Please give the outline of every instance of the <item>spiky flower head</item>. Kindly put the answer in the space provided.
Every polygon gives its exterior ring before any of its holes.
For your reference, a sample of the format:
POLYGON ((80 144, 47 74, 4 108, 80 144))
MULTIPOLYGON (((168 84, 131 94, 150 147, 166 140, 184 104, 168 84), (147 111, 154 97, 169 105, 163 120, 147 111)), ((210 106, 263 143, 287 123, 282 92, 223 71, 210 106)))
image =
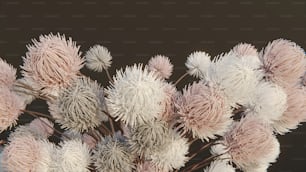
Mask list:
POLYGON ((255 168, 263 164, 269 165, 269 163, 275 162, 280 152, 280 147, 279 143, 272 130, 270 126, 255 117, 251 116, 247 116, 240 121, 234 124, 231 130, 224 135, 221 145, 222 144, 226 147, 223 149, 228 151, 219 153, 226 154, 230 155, 230 160, 236 164, 238 168, 242 169, 242 170, 255 168))
POLYGON ((89 167, 92 162, 92 159, 91 159, 89 147, 79 139, 73 139, 71 140, 62 142, 61 144, 61 148, 58 152, 57 157, 57 162, 58 166, 57 167, 57 171, 66 172, 73 172, 71 171, 78 172, 90 172, 89 167))
POLYGON ((173 70, 173 66, 170 61, 168 57, 161 55, 156 55, 150 59, 148 63, 148 67, 149 71, 151 71, 156 72, 159 77, 167 79, 171 76, 173 70))
POLYGON ((138 125, 132 128, 130 133, 129 140, 130 148, 132 152, 142 156, 145 155, 149 155, 153 152, 162 149, 166 144, 167 146, 169 135, 169 130, 167 127, 165 122, 159 121, 154 121, 148 122, 144 124, 138 125))
POLYGON ((227 130, 229 126, 232 122, 231 116, 230 107, 223 92, 215 87, 207 85, 201 82, 195 82, 183 90, 182 103, 177 107, 178 109, 179 120, 185 131, 191 131, 193 136, 198 138, 207 140, 216 138, 216 135, 223 135, 227 130))
POLYGON ((231 51, 236 54, 239 56, 237 57, 253 56, 258 56, 258 52, 256 48, 252 45, 247 43, 241 43, 233 47, 231 51))
POLYGON ((104 96, 103 91, 99 84, 93 81, 86 77, 79 77, 71 82, 71 86, 65 88, 60 90, 59 95, 55 101, 49 103, 49 109, 56 122, 62 125, 63 128, 66 128, 81 132, 83 131, 87 131, 99 125, 102 121, 106 121, 108 117, 104 114, 103 110, 105 110, 104 101, 104 96))
POLYGON ((162 171, 171 171, 174 169, 179 169, 185 165, 185 164, 188 160, 188 156, 187 156, 189 148, 189 145, 187 139, 182 137, 176 132, 172 130, 170 131, 172 131, 169 138, 170 140, 169 142, 164 148, 152 153, 150 157, 151 160, 154 165, 162 171))
POLYGON ((164 170, 162 171, 163 170, 157 168, 151 161, 143 161, 145 162, 139 163, 137 164, 136 168, 136 172, 167 172, 169 172, 164 170))
POLYGON ((192 76, 199 78, 201 78, 205 77, 208 69, 211 63, 211 59, 210 55, 205 52, 199 51, 195 51, 187 57, 187 60, 185 64, 188 69, 188 73, 192 76))
POLYGON ((263 64, 262 68, 265 72, 265 77, 270 80, 279 84, 284 85, 295 85, 298 81, 300 77, 304 75, 305 69, 305 58, 304 60, 305 55, 304 50, 295 43, 288 40, 281 39, 277 39, 269 43, 261 53, 260 58, 263 64))
POLYGON ((5 87, 0 87, 0 132, 12 127, 12 126, 16 125, 18 117, 21 115, 23 109, 24 110, 25 109, 25 105, 23 101, 21 100, 19 96, 16 95, 16 93, 12 92, 9 88, 5 87))
POLYGON ((235 172, 235 168, 226 161, 225 160, 221 161, 223 160, 216 160, 212 162, 211 162, 209 167, 205 168, 204 171, 205 172, 235 172))
POLYGON ((178 98, 179 94, 179 93, 176 88, 173 84, 167 83, 165 81, 164 85, 165 97, 163 102, 164 106, 164 109, 161 113, 159 117, 159 119, 162 119, 164 121, 169 122, 175 118, 176 117, 175 112, 175 103, 178 98))
POLYGON ((133 127, 137 124, 142 124, 152 120, 158 116, 164 108, 162 103, 164 99, 165 95, 163 86, 163 82, 158 78, 154 72, 149 72, 147 68, 142 69, 142 65, 135 65, 130 67, 126 67, 124 71, 117 71, 114 81, 111 85, 106 91, 108 96, 106 99, 107 106, 110 114, 111 115, 118 120, 122 120, 124 123, 129 125, 133 127))
POLYGON ((16 70, 13 66, 9 64, 4 60, 1 57, 0 60, 0 86, 4 86, 9 87, 13 86, 14 81, 15 83, 16 77, 16 70))
POLYGON ((29 78, 33 81, 36 87, 40 88, 43 94, 48 95, 57 96, 57 93, 60 88, 68 86, 70 81, 76 77, 83 65, 84 60, 80 57, 79 48, 70 38, 67 41, 64 35, 57 34, 57 35, 50 34, 48 35, 41 35, 38 40, 33 40, 33 45, 28 45, 28 51, 23 59, 25 63, 20 67, 23 69, 22 74, 24 77, 29 78))
POLYGON ((107 137, 101 139, 101 140, 93 151, 93 156, 94 164, 96 168, 97 172, 103 172, 107 171, 118 172, 124 171, 127 172, 131 172, 135 168, 133 162, 135 158, 130 151, 126 142, 123 140, 116 137, 107 136, 107 137))
POLYGON ((99 45, 95 45, 88 50, 85 55, 86 61, 86 67, 94 71, 101 72, 104 70, 106 70, 111 66, 112 62, 112 57, 110 53, 106 47, 99 45))

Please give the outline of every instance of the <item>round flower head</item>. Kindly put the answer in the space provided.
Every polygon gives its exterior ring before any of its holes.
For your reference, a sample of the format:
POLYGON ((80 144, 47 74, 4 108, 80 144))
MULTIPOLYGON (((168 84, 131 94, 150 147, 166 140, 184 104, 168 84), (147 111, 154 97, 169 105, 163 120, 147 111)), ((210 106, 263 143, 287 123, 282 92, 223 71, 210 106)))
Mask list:
POLYGON ((107 70, 111 65, 112 61, 112 57, 110 53, 106 47, 99 45, 95 45, 88 50, 85 55, 86 61, 86 67, 94 71, 101 72, 104 70, 102 69, 107 70))
POLYGON ((164 107, 162 103, 165 97, 164 86, 163 82, 159 79, 157 77, 154 72, 149 72, 146 68, 142 69, 142 65, 135 65, 131 67, 126 67, 125 71, 119 70, 114 78, 114 82, 106 91, 108 96, 106 99, 107 106, 110 114, 118 120, 122 120, 124 123, 129 125, 133 127, 137 124, 142 124, 148 121, 152 120, 160 114, 164 107))
POLYGON ((22 100, 23 98, 24 104, 28 105, 29 104, 34 100, 37 95, 38 97, 38 91, 33 88, 32 87, 33 84, 29 80, 28 78, 19 78, 21 79, 17 79, 12 88, 13 92, 14 91, 22 100))
POLYGON ((266 78, 275 82, 279 84, 285 85, 289 84, 290 85, 295 85, 298 81, 300 77, 304 74, 305 70, 305 61, 304 56, 305 58, 304 50, 293 42, 287 40, 281 39, 277 39, 268 44, 265 49, 261 53, 260 57, 263 64, 262 68, 265 72, 266 78))
POLYGON ((42 94, 56 96, 59 89, 68 85, 70 81, 76 77, 80 70, 83 66, 83 60, 80 56, 79 49, 71 39, 66 40, 65 36, 49 34, 49 35, 40 36, 39 40, 33 40, 33 45, 28 45, 28 51, 25 58, 23 58, 24 64, 20 67, 23 69, 22 73, 24 77, 29 78, 34 81, 34 84, 42 90, 42 94))
POLYGON ((99 125, 103 121, 107 121, 107 116, 103 113, 104 107, 104 96, 102 88, 95 82, 86 77, 80 77, 71 83, 71 86, 63 89, 59 93, 59 95, 55 101, 50 103, 49 108, 52 115, 55 119, 55 121, 62 125, 63 128, 66 128, 81 132, 86 131, 95 127, 99 125))
POLYGON ((267 82, 261 82, 257 87, 257 88, 252 96, 250 96, 250 101, 248 105, 246 105, 248 115, 249 114, 255 115, 269 123, 273 123, 274 121, 279 119, 285 111, 287 107, 287 95, 283 89, 279 86, 275 84, 267 82))
POLYGON ((188 69, 188 73, 192 76, 199 78, 202 78, 206 76, 206 73, 211 63, 210 56, 210 55, 204 52, 198 51, 196 51, 188 56, 185 64, 188 69))
POLYGON ((173 119, 175 118, 175 102, 178 97, 179 94, 175 86, 169 83, 165 83, 164 85, 165 97, 163 102, 164 104, 164 109, 162 113, 161 111, 160 118, 164 121, 169 122, 173 119))
POLYGON ((96 168, 97 172, 104 172, 108 171, 113 172, 120 172, 122 171, 127 172, 131 172, 134 168, 134 163, 133 165, 134 157, 131 153, 128 148, 128 146, 125 142, 120 139, 116 138, 118 137, 113 137, 107 136, 101 140, 93 151, 93 156, 94 164, 96 168))
POLYGON ((197 83, 195 82, 183 90, 182 103, 178 107, 178 113, 180 120, 182 126, 185 131, 191 131, 194 137, 207 140, 216 138, 216 135, 223 135, 227 131, 228 127, 232 122, 231 116, 230 109, 223 92, 216 88, 211 86, 208 86, 201 82, 197 83))
POLYGON ((218 160, 214 160, 216 161, 211 162, 210 166, 205 169, 204 168, 204 172, 235 172, 235 168, 230 165, 227 161, 218 160))
POLYGON ((246 43, 241 43, 233 47, 233 49, 231 51, 236 54, 239 56, 237 57, 252 56, 258 56, 258 54, 257 50, 253 45, 246 43))
POLYGON ((159 150, 167 144, 169 135, 169 130, 167 127, 165 122, 157 121, 153 121, 141 125, 137 125, 137 126, 132 128, 131 131, 129 139, 130 148, 132 152, 137 154, 140 155, 147 155, 151 154, 151 152, 159 150))
POLYGON ((164 148, 152 153, 150 157, 151 160, 154 165, 162 171, 171 171, 174 169, 179 169, 185 165, 185 164, 188 160, 188 156, 187 156, 189 148, 189 145, 187 139, 182 137, 177 133, 172 130, 172 131, 169 137, 170 138, 169 142, 164 148))
POLYGON ((0 87, 0 132, 12 127, 12 126, 16 125, 17 122, 16 122, 18 118, 22 112, 21 110, 25 109, 25 105, 18 95, 17 97, 17 95, 14 92, 10 91, 10 89, 6 87, 0 87))
POLYGON ((167 79, 171 76, 173 70, 173 66, 170 61, 168 57, 160 55, 156 55, 150 59, 148 63, 148 67, 149 71, 151 71, 156 72, 159 77, 167 79))
POLYGON ((11 87, 15 81, 16 79, 16 70, 13 66, 9 64, 1 58, 0 59, 0 86, 4 86, 11 87))
POLYGON ((87 145, 80 140, 79 139, 75 139, 73 140, 65 141, 61 144, 61 148, 58 152, 57 156, 57 161, 58 167, 57 171, 66 172, 91 172, 88 168, 92 162, 90 154, 90 151, 87 145))
POLYGON ((50 172, 53 167, 54 155, 56 150, 54 145, 46 141, 41 140, 37 140, 33 137, 29 135, 29 136, 14 137, 14 139, 5 147, 3 151, 2 164, 5 171, 24 172, 24 171, 43 172, 50 172))
POLYGON ((287 108, 286 110, 278 120, 274 121, 273 125, 274 131, 280 134, 284 134, 288 132, 293 129, 296 129, 301 122, 305 122, 306 120, 306 91, 300 88, 294 87, 292 88, 287 88, 285 89, 288 95, 287 102, 287 108))
POLYGON ((225 147, 226 152, 222 152, 227 154, 231 157, 231 161, 235 163, 237 167, 243 170, 247 169, 251 169, 259 166, 263 164, 267 164, 275 162, 280 152, 280 146, 278 141, 274 135, 272 129, 265 123, 259 120, 252 116, 247 116, 239 122, 235 123, 230 131, 225 134, 221 142, 225 147))

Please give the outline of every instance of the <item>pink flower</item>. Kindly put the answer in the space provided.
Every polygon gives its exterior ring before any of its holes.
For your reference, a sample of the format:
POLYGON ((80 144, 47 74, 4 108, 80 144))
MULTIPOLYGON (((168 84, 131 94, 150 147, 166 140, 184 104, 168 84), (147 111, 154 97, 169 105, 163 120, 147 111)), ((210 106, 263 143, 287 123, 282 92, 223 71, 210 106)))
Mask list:
POLYGON ((22 73, 24 77, 29 78, 41 89, 43 94, 52 95, 56 96, 59 89, 68 85, 70 81, 76 77, 83 65, 84 60, 80 57, 79 48, 70 38, 66 40, 65 36, 49 34, 49 35, 40 36, 38 41, 33 39, 33 45, 28 45, 28 51, 25 58, 23 58, 24 64, 20 67, 23 69, 22 73))
POLYGON ((170 122, 174 117, 175 119, 175 100, 177 99, 178 95, 178 93, 176 87, 174 85, 167 83, 163 84, 166 86, 164 88, 166 95, 163 103, 165 104, 164 107, 165 107, 163 112, 161 113, 160 118, 165 121, 168 122, 170 122))
POLYGON ((47 138, 53 134, 54 130, 54 124, 52 122, 45 118, 40 118, 42 117, 38 118, 37 118, 32 121, 29 125, 29 126, 33 131, 34 129, 36 133, 38 133, 45 138, 47 138))
POLYGON ((213 86, 209 86, 200 82, 198 83, 194 83, 183 90, 182 104, 178 106, 178 114, 180 118, 181 125, 185 131, 192 131, 193 137, 197 137, 201 139, 214 139, 218 135, 223 135, 227 131, 228 127, 232 122, 230 110, 223 92, 213 86))
POLYGON ((281 39, 277 39, 268 44, 265 49, 261 53, 260 57, 263 64, 263 68, 267 79, 274 81, 278 84, 285 85, 293 85, 297 84, 300 78, 304 74, 305 70, 305 61, 304 59, 305 55, 303 49, 293 42, 287 40, 281 39))
POLYGON ((168 79, 171 75, 173 70, 173 66, 170 61, 168 57, 160 55, 156 55, 150 59, 148 63, 148 67, 149 71, 151 71, 155 72, 162 78, 168 79))
POLYGON ((233 46, 232 52, 236 54, 240 57, 247 56, 258 56, 258 54, 257 50, 253 45, 246 43, 241 43, 239 44, 234 47, 233 46))
POLYGON ((14 83, 16 79, 16 69, 11 65, 7 63, 7 62, 0 58, 0 84, 1 86, 5 86, 9 87, 13 86, 14 83))

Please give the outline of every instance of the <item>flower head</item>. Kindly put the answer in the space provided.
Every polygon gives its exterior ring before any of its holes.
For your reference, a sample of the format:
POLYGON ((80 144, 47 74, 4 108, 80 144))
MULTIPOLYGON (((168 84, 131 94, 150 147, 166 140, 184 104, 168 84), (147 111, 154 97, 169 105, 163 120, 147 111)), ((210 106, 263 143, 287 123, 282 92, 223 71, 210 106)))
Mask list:
POLYGON ((173 66, 170 61, 168 57, 160 55, 156 55, 149 60, 148 65, 148 70, 151 71, 155 72, 157 73, 159 77, 167 79, 171 76, 173 70, 173 66))
POLYGON ((306 72, 305 72, 302 78, 302 86, 306 87, 306 72))
POLYGON ((185 131, 191 131, 194 137, 207 140, 210 139, 214 139, 218 135, 223 135, 227 130, 229 126, 232 122, 230 110, 230 106, 228 104, 223 92, 216 88, 212 86, 208 86, 201 82, 195 82, 183 90, 182 103, 178 107, 178 114, 180 118, 179 120, 185 131))
POLYGON ((86 67, 94 71, 101 72, 104 70, 102 69, 107 70, 111 65, 112 61, 112 57, 110 53, 106 47, 99 45, 95 45, 88 50, 85 55, 86 61, 86 67))
POLYGON ((204 172, 235 172, 235 168, 231 166, 228 162, 223 160, 224 161, 220 160, 216 160, 212 162, 211 162, 210 166, 205 169, 204 168, 204 172))
POLYGON ((159 169, 150 161, 145 161, 141 163, 138 163, 136 167, 136 172, 169 172, 167 171, 161 171, 161 169, 159 169))
POLYGON ((11 65, 7 63, 7 62, 0 58, 0 86, 5 86, 9 87, 13 86, 14 81, 15 83, 16 77, 16 69, 11 65))
POLYGON ((188 69, 188 73, 192 76, 199 78, 202 78, 206 76, 206 73, 211 63, 210 56, 210 55, 204 52, 198 51, 196 51, 188 56, 185 64, 188 69))
POLYGON ((127 125, 134 126, 137 124, 142 124, 151 120, 157 117, 161 112, 164 108, 162 102, 164 100, 165 94, 163 86, 164 86, 163 82, 159 79, 157 77, 154 72, 149 72, 146 68, 142 69, 142 65, 135 65, 127 68, 123 71, 119 70, 114 78, 114 82, 105 92, 109 95, 106 99, 107 106, 109 111, 112 116, 123 121, 127 125))
POLYGON ((99 125, 101 121, 105 121, 109 118, 103 113, 104 107, 104 96, 103 91, 100 85, 86 77, 79 77, 71 83, 71 86, 63 89, 59 92, 59 95, 55 101, 49 103, 49 109, 56 122, 62 125, 62 127, 75 130, 80 132, 89 130, 99 125))
POLYGON ((175 118, 175 103, 178 98, 179 94, 175 86, 169 83, 165 83, 164 85, 165 97, 163 102, 164 104, 164 110, 161 112, 160 117, 163 121, 169 122, 173 119, 175 118))
POLYGON ((268 44, 265 49, 261 53, 260 58, 263 64, 262 67, 265 73, 266 78, 275 82, 279 84, 286 85, 295 85, 298 81, 300 77, 304 75, 305 69, 305 61, 304 56, 305 58, 304 50, 295 43, 288 40, 281 39, 277 39, 268 44))
POLYGON ((39 41, 33 39, 33 45, 28 45, 28 51, 25 58, 23 58, 24 64, 20 67, 23 69, 22 73, 24 77, 31 79, 36 86, 40 88, 43 94, 56 96, 59 89, 68 85, 70 81, 74 79, 78 75, 79 71, 83 66, 83 60, 80 56, 79 49, 71 39, 66 40, 65 36, 49 34, 50 35, 43 35, 39 37, 39 41))
POLYGON ((134 168, 134 163, 133 165, 134 157, 129 150, 128 145, 123 141, 115 137, 112 137, 108 136, 104 138, 102 138, 102 139, 97 145, 95 149, 93 150, 93 154, 94 164, 98 172, 111 171, 121 172, 119 171, 131 172, 134 168))
POLYGON ((22 112, 23 111, 20 111, 25 109, 25 105, 19 96, 18 96, 8 88, 6 87, 0 87, 0 132, 12 127, 12 126, 16 125, 18 117, 20 116, 22 112))
POLYGON ((231 51, 236 54, 239 56, 237 57, 252 56, 258 56, 258 54, 257 50, 253 45, 246 43, 241 43, 239 44, 234 47, 233 48, 231 51))

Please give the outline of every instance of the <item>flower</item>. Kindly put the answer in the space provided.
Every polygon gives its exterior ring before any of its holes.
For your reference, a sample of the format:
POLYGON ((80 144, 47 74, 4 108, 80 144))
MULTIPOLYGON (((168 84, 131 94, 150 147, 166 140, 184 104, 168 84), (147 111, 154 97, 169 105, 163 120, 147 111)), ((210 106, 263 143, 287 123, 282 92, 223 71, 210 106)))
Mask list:
POLYGON ((194 83, 183 90, 182 104, 178 105, 178 111, 177 113, 182 126, 185 131, 191 131, 193 136, 198 138, 207 140, 216 138, 216 135, 223 135, 227 130, 229 126, 232 122, 230 110, 230 107, 227 103, 226 96, 225 98, 224 93, 215 87, 206 85, 202 82, 194 83))
POLYGON ((161 113, 159 117, 161 119, 164 121, 169 122, 175 118, 175 103, 178 98, 179 94, 176 88, 173 84, 167 83, 165 81, 164 85, 165 97, 163 102, 161 103, 164 103, 164 109, 161 113))
POLYGON ((281 39, 277 39, 269 43, 261 53, 260 58, 263 64, 262 68, 265 72, 265 77, 270 80, 279 84, 284 85, 295 85, 298 81, 300 77, 304 75, 305 69, 305 63, 304 56, 305 58, 304 50, 295 43, 288 40, 281 39))
POLYGON ((167 171, 161 171, 161 169, 159 169, 150 161, 145 161, 141 163, 138 163, 136 168, 136 172, 169 172, 167 171))
POLYGON ((268 167, 270 162, 271 163, 275 162, 280 152, 280 147, 279 143, 272 130, 270 126, 256 118, 252 116, 248 116, 241 119, 241 121, 234 124, 231 130, 224 135, 223 139, 220 144, 222 144, 225 146, 224 150, 227 150, 227 152, 222 152, 222 154, 227 154, 231 157, 231 161, 235 163, 237 167, 243 170, 248 169, 252 169, 264 166, 268 167))
POLYGON ((199 78, 202 78, 206 76, 206 72, 209 67, 211 63, 210 58, 211 58, 210 55, 204 52, 200 51, 195 51, 187 57, 187 60, 185 64, 188 69, 188 73, 192 76, 199 78))
POLYGON ((9 64, 1 58, 0 59, 0 86, 4 86, 9 87, 13 86, 14 81, 15 83, 16 77, 16 70, 13 66, 9 64))
POLYGON ((167 144, 169 135, 169 130, 167 127, 165 122, 159 121, 154 121, 139 125, 138 125, 132 128, 130 133, 129 140, 130 148, 132 152, 142 156, 143 155, 148 155, 155 151, 159 150, 167 144))
POLYGON ((227 163, 229 162, 222 160, 224 161, 220 160, 216 160, 212 162, 211 162, 210 166, 204 169, 204 172, 235 172, 235 168, 233 167, 229 164, 227 163))
POLYGON ((305 72, 302 78, 302 86, 306 87, 306 72, 305 72))
POLYGON ((23 102, 14 92, 10 91, 10 89, 6 87, 0 87, 0 132, 1 132, 17 124, 17 121, 18 117, 22 114, 22 110, 26 109, 25 108, 25 104, 23 102))
POLYGON ((112 57, 110 53, 106 47, 99 45, 95 45, 88 50, 85 55, 86 61, 86 67, 94 71, 101 72, 104 70, 102 69, 107 70, 111 65, 112 61, 112 57))
POLYGON ((185 165, 185 164, 188 160, 187 153, 188 155, 189 145, 186 138, 180 137, 179 134, 172 130, 170 131, 172 131, 170 135, 170 141, 164 148, 152 153, 150 156, 152 163, 162 171, 171 171, 174 169, 179 169, 185 165))
POLYGON ((65 141, 61 144, 61 148, 58 152, 57 159, 58 168, 57 171, 66 172, 72 172, 70 171, 79 172, 91 172, 88 168, 90 165, 92 161, 90 154, 90 150, 89 150, 88 146, 79 139, 72 139, 74 140, 65 141))
POLYGON ((159 79, 157 77, 154 72, 149 72, 147 68, 142 69, 142 65, 135 65, 131 67, 126 67, 125 71, 117 71, 114 81, 111 85, 106 91, 107 96, 106 101, 109 112, 112 116, 118 120, 122 120, 126 124, 133 126, 147 122, 154 119, 160 114, 164 107, 162 103, 165 97, 164 86, 163 82, 159 79))
POLYGON ((272 123, 280 118, 287 108, 287 95, 285 91, 279 86, 273 83, 269 82, 261 82, 257 87, 257 88, 252 96, 250 96, 250 100, 249 104, 244 106, 247 108, 246 113, 258 116, 260 118, 271 124, 272 123))
POLYGON ((149 60, 148 65, 148 70, 151 71, 156 72, 159 77, 167 79, 171 76, 173 70, 173 66, 170 61, 168 57, 160 55, 156 55, 149 60))
POLYGON ((103 111, 105 109, 104 104, 104 96, 103 91, 99 84, 90 80, 89 78, 85 77, 79 77, 71 83, 71 86, 60 90, 59 95, 55 101, 49 103, 49 109, 56 122, 62 125, 63 128, 66 128, 81 132, 86 131, 95 127, 99 125, 102 121, 106 121, 108 118, 103 111))
POLYGON ((306 91, 301 88, 297 87, 291 87, 289 88, 285 88, 286 91, 288 95, 287 102, 287 108, 285 111, 279 119, 274 121, 273 125, 272 125, 275 131, 279 134, 284 134, 288 132, 293 129, 296 129, 301 122, 305 122, 306 120, 306 91))
POLYGON ((25 77, 18 79, 17 79, 12 88, 13 91, 22 99, 23 99, 24 104, 28 105, 29 104, 38 96, 38 88, 33 88, 32 85, 36 85, 29 80, 29 78, 23 78, 25 77))
POLYGON ((258 54, 257 50, 253 45, 246 43, 241 43, 233 47, 231 51, 236 54, 239 56, 237 57, 252 56, 258 56, 258 54))
POLYGON ((123 171, 127 172, 131 172, 134 168, 134 163, 133 165, 134 157, 131 153, 128 148, 128 145, 123 141, 115 137, 108 136, 104 138, 102 138, 102 139, 97 145, 93 152, 94 165, 95 165, 97 171, 100 172, 110 171, 119 172, 123 171))
POLYGON ((82 141, 87 144, 90 149, 92 149, 96 146, 97 142, 93 137, 88 134, 86 134, 86 133, 82 135, 82 141))
POLYGON ((50 35, 43 35, 39 37, 39 41, 37 40, 33 40, 33 45, 28 45, 28 52, 26 53, 26 57, 23 57, 24 63, 21 67, 23 69, 22 74, 25 78, 29 78, 34 82, 35 86, 41 89, 42 94, 47 95, 57 96, 57 93, 60 88, 68 86, 70 81, 77 77, 78 72, 83 66, 83 60, 80 56, 79 49, 71 39, 66 40, 65 36, 49 34, 50 35))

